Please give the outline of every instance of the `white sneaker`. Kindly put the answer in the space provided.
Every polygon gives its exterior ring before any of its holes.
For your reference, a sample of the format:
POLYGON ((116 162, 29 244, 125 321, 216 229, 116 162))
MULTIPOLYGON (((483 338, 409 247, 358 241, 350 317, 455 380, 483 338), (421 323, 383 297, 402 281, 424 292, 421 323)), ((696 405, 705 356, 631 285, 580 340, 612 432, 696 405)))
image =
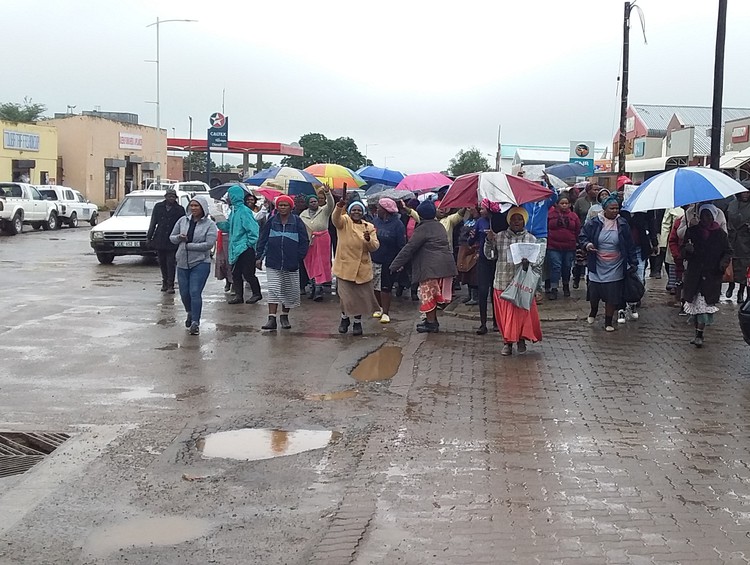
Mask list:
POLYGON ((637 306, 628 304, 627 308, 626 309, 626 319, 631 320, 637 320, 639 319, 639 315, 637 311, 637 306))
POLYGON ((593 324, 595 321, 595 317, 589 316, 588 316, 586 320, 588 324, 593 324))
POLYGON ((610 332, 614 332, 615 330, 616 329, 612 326, 606 326, 605 329, 605 331, 610 332))
POLYGON ((388 314, 382 313, 382 315, 380 317, 380 323, 382 324, 386 324, 390 322, 390 318, 388 314))
POLYGON ((381 318, 383 314, 381 309, 377 311, 375 311, 372 315, 373 318, 381 318))
POLYGON ((617 323, 620 324, 625 324, 626 322, 625 310, 619 310, 618 312, 617 323))

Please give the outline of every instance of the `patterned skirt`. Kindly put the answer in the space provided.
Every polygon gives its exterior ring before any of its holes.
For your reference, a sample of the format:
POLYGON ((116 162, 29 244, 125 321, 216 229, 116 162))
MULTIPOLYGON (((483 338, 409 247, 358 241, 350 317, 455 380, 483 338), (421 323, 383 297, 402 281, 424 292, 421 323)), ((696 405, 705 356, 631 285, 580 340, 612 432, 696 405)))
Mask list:
POLYGON ((286 271, 267 268, 267 286, 268 304, 280 304, 286 308, 293 308, 300 305, 300 284, 299 271, 286 271))

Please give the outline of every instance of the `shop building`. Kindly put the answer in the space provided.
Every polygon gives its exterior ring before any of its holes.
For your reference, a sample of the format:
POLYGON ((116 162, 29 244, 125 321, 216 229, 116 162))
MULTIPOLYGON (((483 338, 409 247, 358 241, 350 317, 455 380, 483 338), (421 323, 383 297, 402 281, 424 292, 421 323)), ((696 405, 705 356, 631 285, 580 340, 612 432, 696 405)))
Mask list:
POLYGON ((0 121, 0 128, 2 132, 2 145, 0 149, 0 181, 28 182, 32 184, 55 184, 57 180, 58 158, 58 139, 56 129, 48 125, 44 121, 43 125, 35 124, 0 121))
POLYGON ((128 192, 141 188, 152 179, 158 176, 166 177, 167 140, 166 131, 139 124, 137 114, 101 112, 96 111, 76 115, 56 114, 54 118, 44 121, 45 125, 56 128, 58 142, 57 147, 60 159, 58 183, 80 190, 91 202, 113 208, 128 192))

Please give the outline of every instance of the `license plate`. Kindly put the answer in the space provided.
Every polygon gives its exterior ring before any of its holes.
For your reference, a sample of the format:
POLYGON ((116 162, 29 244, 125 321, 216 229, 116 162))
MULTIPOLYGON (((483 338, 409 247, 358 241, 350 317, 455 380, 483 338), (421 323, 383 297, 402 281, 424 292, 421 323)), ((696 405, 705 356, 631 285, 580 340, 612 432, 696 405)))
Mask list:
POLYGON ((141 246, 141 242, 139 241, 115 241, 114 244, 115 247, 139 247, 141 246))

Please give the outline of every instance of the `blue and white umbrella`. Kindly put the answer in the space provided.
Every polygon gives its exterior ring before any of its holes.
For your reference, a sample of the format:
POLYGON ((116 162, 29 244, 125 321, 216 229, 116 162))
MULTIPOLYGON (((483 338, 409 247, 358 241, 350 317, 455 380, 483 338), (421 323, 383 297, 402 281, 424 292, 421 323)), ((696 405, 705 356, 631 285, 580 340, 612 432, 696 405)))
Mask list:
POLYGON ((245 183, 254 186, 274 189, 290 195, 301 194, 315 194, 315 188, 323 186, 321 182, 314 176, 308 172, 291 167, 282 167, 284 166, 265 169, 244 180, 245 183))
POLYGON ((719 171, 708 168, 698 167, 684 167, 670 170, 655 176, 642 183, 623 204, 623 209, 632 212, 638 212, 671 208, 701 202, 711 201, 728 197, 746 190, 739 182, 719 171))

